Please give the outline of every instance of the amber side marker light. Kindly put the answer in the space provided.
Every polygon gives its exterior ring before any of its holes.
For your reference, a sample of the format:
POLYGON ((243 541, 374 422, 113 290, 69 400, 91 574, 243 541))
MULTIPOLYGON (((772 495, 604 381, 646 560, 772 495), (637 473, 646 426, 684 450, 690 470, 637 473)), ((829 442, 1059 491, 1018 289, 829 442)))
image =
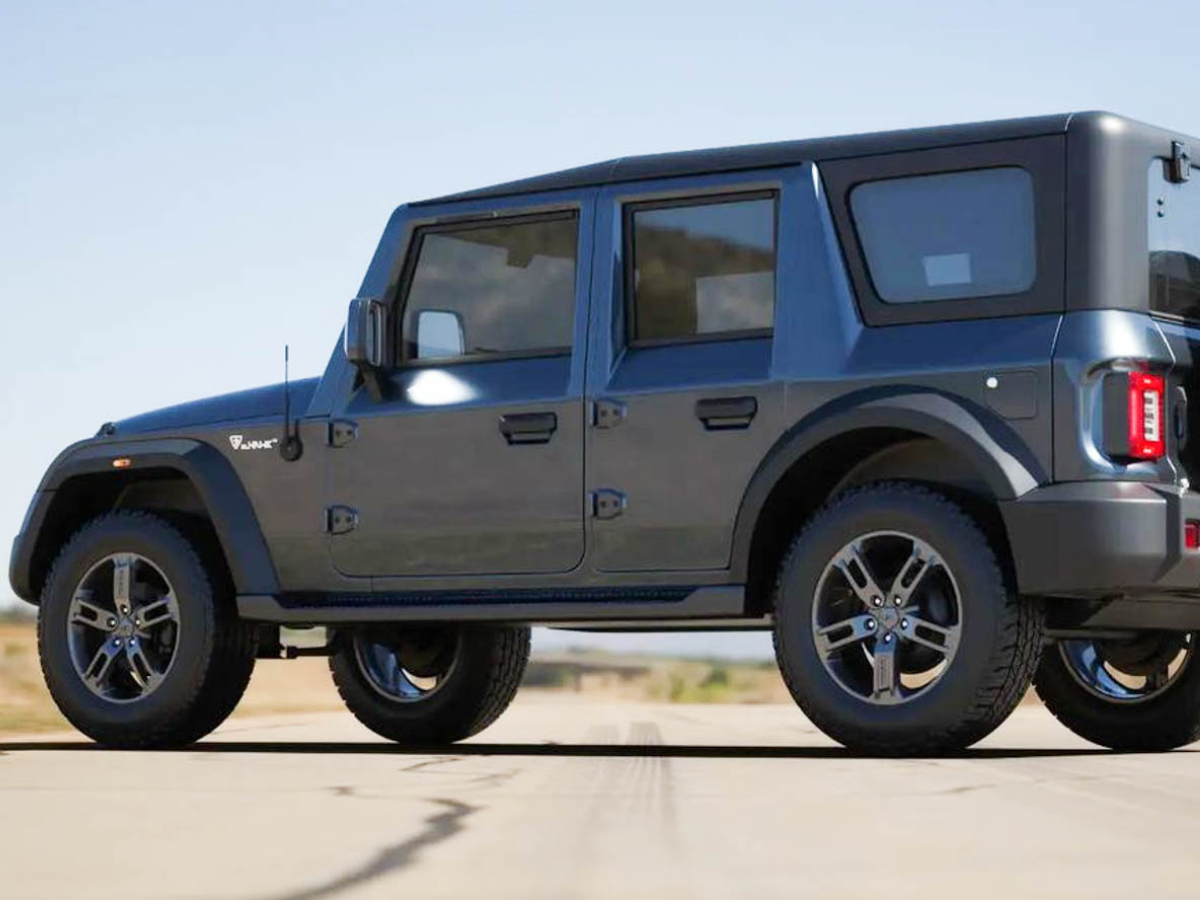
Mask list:
POLYGON ((124 469, 130 467, 132 463, 131 458, 117 458, 112 461, 112 466, 117 469, 124 469))

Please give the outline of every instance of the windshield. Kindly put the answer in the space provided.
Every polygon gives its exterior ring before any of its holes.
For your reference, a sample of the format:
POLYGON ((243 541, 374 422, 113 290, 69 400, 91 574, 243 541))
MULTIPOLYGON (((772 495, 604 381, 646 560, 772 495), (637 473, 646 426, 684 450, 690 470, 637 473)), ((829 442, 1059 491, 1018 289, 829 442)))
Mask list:
POLYGON ((1152 162, 1149 170, 1148 201, 1150 268, 1150 307, 1152 311, 1200 320, 1200 180, 1195 177, 1183 183, 1168 182, 1166 162, 1157 159, 1152 162))

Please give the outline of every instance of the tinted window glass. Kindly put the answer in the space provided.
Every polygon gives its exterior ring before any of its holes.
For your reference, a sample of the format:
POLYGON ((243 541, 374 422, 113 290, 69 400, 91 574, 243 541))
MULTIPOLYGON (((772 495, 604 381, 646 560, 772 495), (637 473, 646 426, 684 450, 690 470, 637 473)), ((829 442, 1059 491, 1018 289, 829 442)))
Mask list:
POLYGON ((1200 318, 1200 184, 1194 171, 1192 179, 1181 184, 1167 182, 1164 161, 1154 160, 1149 171, 1149 192, 1150 305, 1152 310, 1190 318, 1200 318))
POLYGON ((1001 168, 876 181, 860 185, 850 193, 851 208, 873 282, 880 298, 889 303, 904 303, 1015 294, 1031 290, 1036 277, 1036 246, 1032 176, 1022 168, 1001 168))
POLYGON ((504 354, 567 350, 571 347, 574 310, 577 219, 570 217, 425 232, 420 237, 419 255, 408 292, 403 319, 404 356, 409 359, 446 359, 504 354))
POLYGON ((771 197, 695 205, 636 209, 632 214, 633 268, 632 341, 676 340, 768 329, 772 326, 775 292, 775 200, 771 197))

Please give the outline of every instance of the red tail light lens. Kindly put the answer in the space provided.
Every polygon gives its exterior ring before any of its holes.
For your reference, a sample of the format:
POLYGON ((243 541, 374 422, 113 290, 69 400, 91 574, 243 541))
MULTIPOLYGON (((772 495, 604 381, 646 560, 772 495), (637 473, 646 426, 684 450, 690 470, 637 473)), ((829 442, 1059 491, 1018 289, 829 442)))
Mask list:
POLYGON ((1165 420, 1165 382, 1162 376, 1137 372, 1128 374, 1128 435, 1130 456, 1140 459, 1157 459, 1165 454, 1164 424, 1165 420))
POLYGON ((1184 539, 1185 547, 1190 550, 1195 550, 1200 549, 1200 521, 1194 520, 1186 520, 1184 527, 1184 539))

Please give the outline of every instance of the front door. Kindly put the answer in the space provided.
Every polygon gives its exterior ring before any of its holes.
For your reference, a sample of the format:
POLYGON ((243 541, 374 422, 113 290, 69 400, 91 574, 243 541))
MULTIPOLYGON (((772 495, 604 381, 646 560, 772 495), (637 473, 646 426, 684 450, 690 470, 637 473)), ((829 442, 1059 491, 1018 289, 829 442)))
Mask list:
POLYGON ((586 334, 586 270, 579 244, 580 212, 575 208, 533 215, 489 216, 415 228, 393 308, 396 328, 396 366, 384 380, 384 397, 375 398, 364 384, 355 389, 333 424, 327 497, 332 560, 343 575, 440 576, 558 572, 574 568, 584 555, 582 359, 576 357, 577 333, 586 334))

